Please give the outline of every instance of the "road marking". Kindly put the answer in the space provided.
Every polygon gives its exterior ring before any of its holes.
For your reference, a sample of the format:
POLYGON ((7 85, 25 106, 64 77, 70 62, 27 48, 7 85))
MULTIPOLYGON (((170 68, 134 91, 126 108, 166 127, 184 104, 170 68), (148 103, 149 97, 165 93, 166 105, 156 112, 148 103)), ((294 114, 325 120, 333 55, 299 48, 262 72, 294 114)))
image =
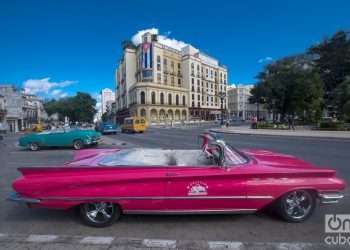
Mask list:
POLYGON ((279 243, 276 248, 278 249, 285 250, 301 250, 305 249, 312 248, 312 244, 310 243, 279 243))
POLYGON ((231 250, 252 249, 264 249, 287 250, 301 250, 324 249, 328 249, 330 246, 322 242, 318 243, 304 242, 251 242, 229 241, 216 241, 194 240, 172 240, 152 239, 130 238, 102 237, 92 236, 56 235, 24 234, 16 234, 12 235, 10 234, 0 233, 0 246, 2 242, 7 242, 7 244, 12 244, 39 243, 46 244, 52 242, 58 242, 62 244, 67 244, 67 246, 76 246, 80 244, 87 245, 95 245, 114 246, 118 249, 120 248, 117 247, 138 249, 141 248, 174 249, 178 248, 185 249, 191 248, 192 249, 212 249, 216 250, 221 249, 231 250))
POLYGON ((42 235, 32 234, 25 240, 28 242, 49 242, 53 241, 59 237, 55 235, 42 235))
POLYGON ((87 236, 89 237, 84 237, 80 242, 80 243, 85 244, 109 244, 107 245, 111 244, 114 239, 114 237, 97 237, 87 236))
POLYGON ((208 241, 209 248, 212 249, 237 249, 237 250, 242 248, 243 247, 243 243, 242 242, 220 241, 208 241))
POLYGON ((175 249, 176 247, 176 240, 168 240, 150 239, 145 239, 144 238, 143 243, 144 246, 152 248, 152 247, 157 248, 168 248, 175 249))

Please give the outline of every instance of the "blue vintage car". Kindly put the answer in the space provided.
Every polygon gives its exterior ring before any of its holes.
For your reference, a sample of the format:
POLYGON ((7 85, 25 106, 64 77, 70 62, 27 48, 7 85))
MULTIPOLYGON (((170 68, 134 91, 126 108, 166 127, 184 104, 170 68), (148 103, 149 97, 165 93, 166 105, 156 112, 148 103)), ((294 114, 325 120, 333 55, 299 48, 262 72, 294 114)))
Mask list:
POLYGON ((96 130, 102 133, 103 134, 116 134, 117 132, 117 125, 115 123, 111 122, 102 122, 97 125, 96 130))
POLYGON ((43 147, 72 147, 77 150, 81 149, 85 146, 93 145, 97 145, 101 138, 101 134, 93 130, 88 130, 65 128, 61 128, 53 130, 48 130, 38 133, 33 133, 26 135, 22 136, 19 140, 19 146, 28 148, 33 151, 38 150, 43 147))

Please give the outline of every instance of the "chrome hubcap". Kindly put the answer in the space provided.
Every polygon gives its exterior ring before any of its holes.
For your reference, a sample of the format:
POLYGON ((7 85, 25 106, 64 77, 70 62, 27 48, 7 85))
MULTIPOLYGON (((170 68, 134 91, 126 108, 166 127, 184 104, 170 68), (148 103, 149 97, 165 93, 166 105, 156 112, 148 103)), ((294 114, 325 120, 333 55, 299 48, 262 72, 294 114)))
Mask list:
POLYGON ((293 218, 296 219, 301 219, 307 216, 309 213, 312 207, 312 198, 310 193, 306 191, 300 190, 302 191, 295 191, 290 193, 285 200, 285 209, 288 215, 293 218))
POLYGON ((93 203, 85 204, 85 206, 86 216, 92 221, 96 223, 104 223, 110 220, 114 212, 114 207, 112 203, 106 202, 101 202, 99 203, 93 203))
POLYGON ((80 149, 81 148, 81 144, 78 140, 77 143, 76 141, 74 145, 76 149, 80 149))

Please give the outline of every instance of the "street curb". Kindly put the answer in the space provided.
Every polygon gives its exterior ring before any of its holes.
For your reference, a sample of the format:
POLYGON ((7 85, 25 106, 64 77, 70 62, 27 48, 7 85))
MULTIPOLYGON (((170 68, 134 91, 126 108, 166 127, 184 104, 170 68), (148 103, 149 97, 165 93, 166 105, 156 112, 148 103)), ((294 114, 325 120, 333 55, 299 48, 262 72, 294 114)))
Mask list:
POLYGON ((350 140, 350 137, 330 136, 321 136, 311 135, 307 135, 293 134, 295 135, 289 134, 272 134, 258 133, 254 133, 247 131, 224 131, 216 129, 211 129, 208 131, 216 133, 229 134, 249 135, 254 136, 262 136, 279 137, 298 138, 320 139, 325 139, 344 140, 350 140))
MULTIPOLYGON (((265 249, 284 250, 290 249, 293 250, 310 250, 335 249, 335 247, 322 243, 298 242, 299 243, 277 242, 250 242, 228 241, 215 241, 193 240, 177 240, 155 239, 148 239, 130 238, 107 236, 79 236, 57 235, 25 234, 12 234, 14 235, 0 233, 0 244, 11 244, 15 243, 20 244, 55 244, 78 245, 111 246, 124 249, 126 248, 131 249, 209 249, 213 249, 217 250, 221 249, 240 250, 256 249, 265 250, 265 249)), ((348 249, 346 246, 342 247, 337 246, 338 249, 348 249)))

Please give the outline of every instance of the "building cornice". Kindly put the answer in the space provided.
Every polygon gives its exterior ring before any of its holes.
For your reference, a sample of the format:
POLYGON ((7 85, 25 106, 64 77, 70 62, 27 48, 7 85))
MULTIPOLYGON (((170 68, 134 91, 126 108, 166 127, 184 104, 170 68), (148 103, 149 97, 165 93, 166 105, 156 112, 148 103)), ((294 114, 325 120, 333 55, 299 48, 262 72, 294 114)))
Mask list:
POLYGON ((189 92, 189 89, 181 87, 177 87, 173 86, 158 84, 159 83, 154 83, 146 82, 148 83, 141 82, 137 82, 137 83, 131 86, 129 90, 130 91, 137 88, 153 88, 167 90, 174 91, 189 92))

